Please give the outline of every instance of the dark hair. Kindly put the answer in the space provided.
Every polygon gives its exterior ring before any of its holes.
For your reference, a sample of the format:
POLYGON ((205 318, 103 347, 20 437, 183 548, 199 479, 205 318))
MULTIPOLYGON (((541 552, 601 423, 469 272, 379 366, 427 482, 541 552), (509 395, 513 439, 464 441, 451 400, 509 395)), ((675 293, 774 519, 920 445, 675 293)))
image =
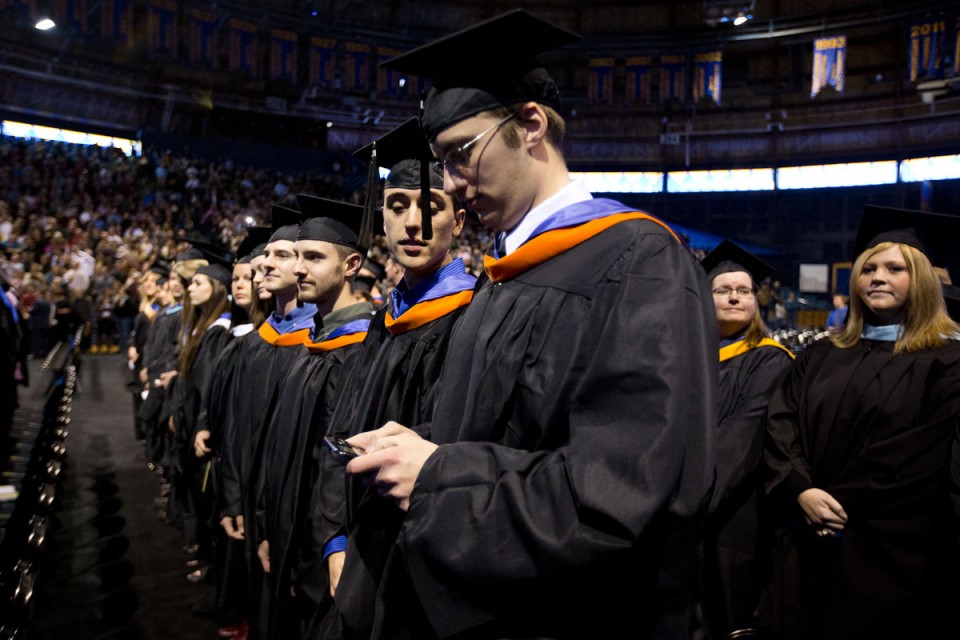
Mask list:
POLYGON ((187 376, 192 369, 200 343, 207 329, 224 313, 231 309, 226 287, 219 281, 202 274, 196 274, 208 279, 211 284, 212 290, 210 299, 201 306, 191 306, 189 313, 184 306, 183 327, 182 334, 185 338, 178 361, 178 376, 187 376))

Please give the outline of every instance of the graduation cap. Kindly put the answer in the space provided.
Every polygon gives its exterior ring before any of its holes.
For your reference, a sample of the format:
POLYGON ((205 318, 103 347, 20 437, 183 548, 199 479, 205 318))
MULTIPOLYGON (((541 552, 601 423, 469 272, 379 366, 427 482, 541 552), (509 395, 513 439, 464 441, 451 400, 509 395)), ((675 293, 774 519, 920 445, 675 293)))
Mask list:
POLYGON ((361 271, 365 269, 371 273, 374 280, 376 281, 385 279, 386 273, 384 266, 378 262, 367 257, 362 264, 361 271))
POLYGON ((381 203, 378 185, 379 166, 390 171, 385 183, 385 188, 421 189, 421 231, 423 238, 428 240, 432 238, 432 217, 429 205, 431 188, 443 190, 443 172, 438 163, 433 162, 433 154, 421 128, 418 118, 413 117, 375 141, 354 152, 354 156, 369 162, 369 172, 365 213, 372 221, 381 203))
POLYGON ((272 232, 271 227, 261 226, 248 227, 246 236, 238 248, 236 254, 238 257, 237 263, 249 263, 258 253, 257 248, 266 244, 270 237, 272 232))
POLYGON ((199 248, 193 247, 179 253, 175 257, 175 263, 180 263, 195 260, 201 260, 205 259, 204 254, 199 248))
POLYGON ((209 262, 216 261, 221 262, 232 263, 235 258, 234 253, 221 244, 212 240, 204 234, 191 231, 184 237, 183 241, 191 243, 193 249, 199 250, 202 254, 201 259, 205 259, 209 262))
POLYGON ((559 107, 559 90, 555 81, 535 60, 535 55, 578 41, 579 36, 557 27, 519 8, 384 61, 381 66, 432 80, 434 85, 427 97, 421 124, 427 139, 431 141, 443 130, 455 123, 488 110, 521 102, 534 101, 555 108, 559 107))
POLYGON ((157 259, 150 268, 149 272, 155 273, 164 278, 168 278, 170 271, 170 264, 163 260, 157 259))
POLYGON ((733 242, 725 239, 720 244, 701 260, 701 265, 708 274, 708 278, 711 282, 718 275, 731 272, 746 272, 750 275, 754 283, 758 284, 774 272, 774 268, 770 265, 733 242))
POLYGON ((205 258, 208 264, 201 266, 196 270, 195 274, 202 274, 214 280, 220 281, 225 286, 229 288, 232 278, 232 268, 233 256, 232 252, 227 252, 227 256, 216 250, 205 251, 205 258))
POLYGON ((273 205, 271 217, 271 235, 267 241, 267 244, 281 240, 296 241, 300 218, 300 212, 289 208, 278 205, 273 205))
POLYGON ((303 219, 296 237, 297 240, 312 240, 329 242, 346 246, 365 254, 369 246, 369 234, 364 244, 361 238, 361 228, 364 222, 364 208, 341 201, 331 200, 298 193, 297 199, 301 209, 303 219))
POLYGON ((953 257, 960 235, 960 216, 920 211, 899 209, 869 205, 865 207, 854 245, 854 258, 859 257, 865 250, 884 242, 896 242, 913 247, 925 254, 934 266, 946 267, 953 257))

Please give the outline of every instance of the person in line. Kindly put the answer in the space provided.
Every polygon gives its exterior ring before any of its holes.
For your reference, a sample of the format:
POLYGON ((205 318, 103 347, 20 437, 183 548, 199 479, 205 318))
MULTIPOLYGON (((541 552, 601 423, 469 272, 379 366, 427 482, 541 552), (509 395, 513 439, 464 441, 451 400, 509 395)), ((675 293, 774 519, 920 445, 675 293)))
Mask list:
POLYGON ((680 638, 690 634, 697 530, 713 480, 717 390, 716 321, 706 276, 689 250, 663 222, 614 201, 594 199, 580 182, 571 182, 561 149, 563 128, 556 82, 533 60, 536 54, 576 40, 572 35, 519 9, 388 61, 388 67, 434 81, 421 119, 425 134, 444 167, 444 191, 462 199, 499 237, 486 262, 486 275, 454 329, 438 385, 432 419, 428 425, 388 425, 350 438, 350 444, 366 451, 349 462, 346 471, 362 478, 406 513, 396 544, 412 586, 407 595, 408 620, 424 623, 406 631, 412 637, 520 638, 539 637, 680 638))
POLYGON ((768 401, 794 357, 790 351, 772 339, 760 316, 756 298, 757 285, 774 272, 771 266, 727 239, 700 261, 711 283, 719 333, 720 390, 720 416, 717 443, 716 480, 704 534, 704 585, 702 601, 707 637, 722 639, 732 633, 758 629, 760 625, 755 613, 769 576, 772 532, 763 502, 763 452, 768 401))
MULTIPOLYGON (((241 346, 244 341, 259 339, 254 333, 265 320, 270 293, 261 298, 254 283, 255 269, 263 261, 262 254, 270 234, 270 227, 250 227, 237 252, 240 257, 234 266, 231 283, 232 306, 230 331, 232 340, 222 353, 215 368, 218 374, 211 378, 203 407, 197 419, 193 443, 196 458, 211 460, 210 483, 216 494, 213 502, 218 505, 221 494, 220 456, 224 435, 232 418, 232 406, 230 392, 235 384, 235 375, 240 362, 241 346)), ((214 521, 213 525, 214 557, 213 571, 215 588, 214 607, 218 621, 219 637, 245 640, 248 634, 247 615, 247 583, 243 540, 228 537, 225 530, 214 521)))
POLYGON ((837 640, 952 637, 956 632, 958 604, 950 583, 956 579, 956 516, 951 507, 950 454, 960 414, 960 345, 958 327, 947 315, 940 286, 931 264, 945 264, 960 230, 960 217, 867 206, 860 224, 850 279, 850 312, 843 330, 803 350, 770 402, 766 452, 767 492, 788 517, 784 541, 774 620, 783 638, 837 640))
POLYGON ((232 274, 211 255, 208 265, 197 268, 188 287, 188 294, 191 304, 191 313, 183 322, 183 341, 178 360, 173 419, 175 430, 175 446, 174 467, 171 475, 175 498, 182 510, 185 546, 197 546, 196 556, 188 561, 187 580, 198 583, 205 578, 213 557, 212 534, 208 525, 212 509, 212 486, 210 482, 210 464, 194 456, 194 435, 198 418, 205 403, 205 396, 216 371, 220 356, 231 339, 230 330, 231 321, 228 291, 232 274))
MULTIPOLYGON (((466 212, 457 199, 443 192, 443 172, 431 160, 431 153, 416 117, 377 140, 373 172, 382 167, 390 170, 382 193, 383 229, 388 250, 403 270, 388 307, 378 312, 350 372, 332 422, 331 436, 346 438, 378 427, 390 420, 417 426, 431 420, 436 385, 449 345, 451 330, 472 298, 477 278, 467 273, 462 260, 451 255, 451 246, 462 230, 466 212), (429 162, 427 201, 423 199, 421 166, 429 162), (431 238, 424 238, 423 216, 431 216, 431 238)), ((394 544, 405 514, 391 502, 352 479, 348 488, 344 483, 328 483, 329 494, 318 505, 330 510, 329 521, 344 520, 338 534, 349 532, 348 538, 336 537, 326 543, 331 579, 346 638, 369 638, 376 620, 386 636, 410 625, 403 621, 406 582, 394 544), (350 500, 338 510, 346 499, 331 492, 345 489, 350 500)), ((343 471, 329 455, 326 464, 336 466, 328 475, 343 477, 343 471)), ((373 149, 370 145, 355 154, 370 160, 373 149)))
POLYGON ((260 628, 260 614, 265 613, 263 572, 257 553, 261 536, 257 530, 255 483, 259 469, 263 430, 272 414, 272 402, 276 397, 278 385, 295 360, 306 356, 302 346, 309 339, 316 317, 316 305, 298 302, 297 278, 293 270, 296 264, 295 246, 300 216, 298 211, 274 205, 272 213, 272 233, 264 249, 262 266, 262 289, 273 297, 273 310, 258 330, 255 339, 242 341, 233 385, 229 392, 232 418, 225 425, 221 450, 219 515, 221 524, 228 537, 243 541, 247 574, 248 598, 247 610, 250 632, 255 638, 260 628))
MULTIPOLYGON (((262 617, 261 637, 282 640, 305 637, 312 619, 322 619, 331 606, 329 583, 321 556, 309 536, 310 509, 313 495, 320 492, 328 479, 321 474, 320 463, 327 457, 326 449, 319 440, 329 430, 330 418, 341 392, 341 370, 365 338, 374 309, 367 300, 357 301, 353 284, 359 273, 371 238, 360 236, 363 219, 363 207, 301 194, 297 197, 303 216, 295 245, 297 260, 294 268, 301 302, 314 305, 318 311, 306 350, 311 355, 292 364, 278 385, 273 413, 264 431, 256 494, 258 505, 259 556, 268 579, 268 614, 262 617)), ((343 471, 339 468, 331 480, 343 483, 343 471)))

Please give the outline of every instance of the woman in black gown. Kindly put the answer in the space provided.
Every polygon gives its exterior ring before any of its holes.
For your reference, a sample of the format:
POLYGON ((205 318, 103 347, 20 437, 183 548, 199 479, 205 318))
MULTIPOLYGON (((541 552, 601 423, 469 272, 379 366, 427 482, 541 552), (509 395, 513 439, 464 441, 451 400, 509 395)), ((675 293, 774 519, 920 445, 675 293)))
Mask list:
POLYGON ((783 637, 829 639, 957 637, 946 618, 957 610, 948 593, 957 541, 954 516, 951 509, 950 452, 960 412, 960 345, 957 326, 947 315, 939 283, 930 264, 949 257, 949 239, 957 239, 960 218, 868 207, 856 243, 858 256, 851 272, 849 316, 844 330, 804 350, 770 403, 766 457, 768 494, 794 516, 781 547, 781 592, 775 601, 783 637))
POLYGON ((769 532, 762 508, 762 459, 768 401, 793 359, 793 354, 770 337, 760 316, 756 296, 757 284, 773 272, 772 267, 730 241, 724 241, 701 261, 711 283, 719 331, 719 360, 720 419, 717 442, 716 483, 704 535, 704 578, 703 611, 708 637, 723 638, 732 632, 758 627, 755 614, 762 586, 769 574, 769 532))

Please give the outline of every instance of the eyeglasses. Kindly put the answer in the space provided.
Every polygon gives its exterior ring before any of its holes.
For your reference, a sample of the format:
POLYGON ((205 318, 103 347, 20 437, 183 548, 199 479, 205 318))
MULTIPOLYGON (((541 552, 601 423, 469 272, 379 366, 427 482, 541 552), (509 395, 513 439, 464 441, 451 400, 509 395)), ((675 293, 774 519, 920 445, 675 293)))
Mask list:
POLYGON ((497 130, 518 114, 513 112, 470 140, 446 153, 444 159, 437 161, 441 170, 451 168, 459 172, 467 169, 470 163, 470 151, 472 147, 488 134, 497 130))
POLYGON ((746 298, 754 296, 754 292, 751 288, 743 287, 739 287, 735 289, 728 287, 719 287, 712 290, 713 296, 724 297, 729 296, 735 290, 738 296, 746 298))

